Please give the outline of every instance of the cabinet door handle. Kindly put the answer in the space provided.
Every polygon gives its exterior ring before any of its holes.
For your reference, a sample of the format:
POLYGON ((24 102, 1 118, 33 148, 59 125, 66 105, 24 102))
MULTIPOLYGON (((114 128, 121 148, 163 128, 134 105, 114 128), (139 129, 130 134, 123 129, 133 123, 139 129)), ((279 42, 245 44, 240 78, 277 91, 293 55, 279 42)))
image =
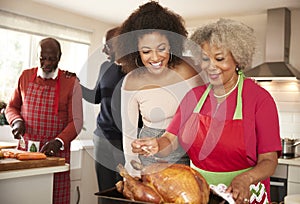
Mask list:
POLYGON ((286 184, 283 182, 270 181, 270 185, 273 186, 283 186, 286 184))
POLYGON ((79 186, 76 186, 77 195, 77 199, 76 204, 79 204, 80 200, 80 191, 79 186))

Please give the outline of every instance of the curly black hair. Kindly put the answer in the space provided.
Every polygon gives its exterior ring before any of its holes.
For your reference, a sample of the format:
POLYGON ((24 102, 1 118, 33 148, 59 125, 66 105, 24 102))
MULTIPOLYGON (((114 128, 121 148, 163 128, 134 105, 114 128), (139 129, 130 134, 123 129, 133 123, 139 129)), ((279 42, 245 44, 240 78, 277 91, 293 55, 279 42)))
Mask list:
POLYGON ((167 8, 162 7, 159 3, 154 1, 151 1, 142 5, 129 16, 123 23, 120 27, 119 34, 120 34, 116 42, 116 61, 122 64, 123 70, 127 73, 139 67, 138 66, 135 60, 139 59, 138 44, 138 39, 142 36, 149 33, 158 32, 161 34, 166 36, 169 42, 170 46, 170 52, 172 55, 172 60, 170 60, 168 64, 169 68, 171 68, 180 63, 184 46, 184 41, 187 36, 187 32, 185 28, 183 18, 179 15, 171 11, 167 8))

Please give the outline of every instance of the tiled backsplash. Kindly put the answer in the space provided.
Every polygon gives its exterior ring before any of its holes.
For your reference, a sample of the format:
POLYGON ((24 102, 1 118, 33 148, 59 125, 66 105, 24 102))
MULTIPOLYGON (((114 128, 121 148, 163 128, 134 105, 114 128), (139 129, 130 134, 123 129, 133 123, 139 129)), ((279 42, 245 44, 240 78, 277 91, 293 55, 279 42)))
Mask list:
POLYGON ((300 139, 300 81, 273 81, 271 82, 259 82, 260 85, 270 92, 274 99, 276 103, 278 109, 279 115, 280 130, 281 138, 286 138, 300 139))

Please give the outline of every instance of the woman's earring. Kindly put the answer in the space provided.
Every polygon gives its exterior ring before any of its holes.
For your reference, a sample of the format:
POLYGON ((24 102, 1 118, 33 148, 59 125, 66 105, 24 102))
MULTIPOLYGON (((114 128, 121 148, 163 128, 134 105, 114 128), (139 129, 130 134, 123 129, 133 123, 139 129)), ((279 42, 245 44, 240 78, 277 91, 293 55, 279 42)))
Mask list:
POLYGON ((240 69, 238 65, 237 64, 235 68, 236 72, 239 72, 240 69))
POLYGON ((169 55, 169 59, 168 63, 171 63, 173 59, 173 55, 171 51, 169 55))
POLYGON ((143 67, 144 65, 139 64, 139 61, 141 61, 140 58, 140 56, 137 56, 136 60, 135 58, 135 63, 137 67, 143 67))

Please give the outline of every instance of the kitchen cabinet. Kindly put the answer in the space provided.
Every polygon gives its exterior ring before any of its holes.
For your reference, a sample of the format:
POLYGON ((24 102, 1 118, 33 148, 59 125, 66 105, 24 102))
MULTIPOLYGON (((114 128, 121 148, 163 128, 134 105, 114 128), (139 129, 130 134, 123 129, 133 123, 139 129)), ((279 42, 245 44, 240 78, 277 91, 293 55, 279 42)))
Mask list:
POLYGON ((94 149, 93 145, 92 140, 77 140, 72 142, 71 149, 71 204, 97 204, 97 196, 94 195, 98 190, 97 180, 96 175, 94 163, 94 149))
MULTIPOLYGON (((300 157, 296 157, 296 158, 289 159, 285 159, 279 158, 278 161, 278 165, 274 174, 271 178, 271 197, 272 195, 272 188, 273 190, 273 197, 277 198, 281 197, 280 198, 279 202, 282 201, 285 196, 289 195, 300 194, 300 173, 299 175, 300 169, 300 157), (278 179, 277 182, 274 178, 278 179), (273 185, 272 182, 272 178, 273 180, 273 185)), ((276 201, 278 200, 273 200, 276 201)))
POLYGON ((0 203, 6 204, 11 203, 30 204, 35 203, 52 204, 53 181, 53 177, 54 173, 63 172, 69 170, 69 166, 70 165, 66 164, 62 166, 47 167, 27 169, 0 171, 0 203))
POLYGON ((71 195, 70 202, 72 204, 79 204, 80 202, 80 198, 81 194, 80 189, 81 191, 81 181, 79 180, 71 180, 71 193, 70 191, 71 195))
POLYGON ((300 194, 300 166, 289 165, 288 172, 288 177, 287 194, 289 195, 296 194, 300 194))
POLYGON ((81 191, 80 193, 81 187, 81 169, 82 147, 76 143, 76 140, 73 144, 73 141, 71 145, 71 150, 70 171, 71 186, 70 195, 70 204, 78 204, 80 203, 80 199, 81 191))
POLYGON ((93 147, 86 147, 83 149, 82 160, 81 188, 81 192, 82 204, 88 203, 91 204, 97 204, 97 198, 94 194, 98 192, 98 188, 96 175, 94 162, 94 158, 93 147))

